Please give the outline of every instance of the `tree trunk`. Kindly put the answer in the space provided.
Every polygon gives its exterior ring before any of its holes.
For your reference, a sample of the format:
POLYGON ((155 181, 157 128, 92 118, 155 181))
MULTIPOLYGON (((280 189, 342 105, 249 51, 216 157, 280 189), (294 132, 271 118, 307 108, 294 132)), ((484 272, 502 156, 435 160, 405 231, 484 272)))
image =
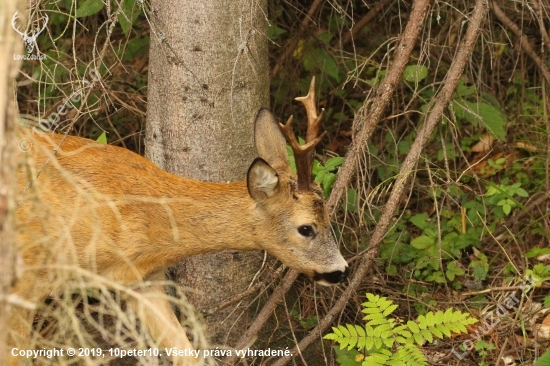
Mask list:
MULTIPOLYGON (((23 53, 23 46, 21 38, 11 27, 11 18, 17 9, 24 9, 20 0, 6 0, 3 4, 0 13, 0 70, 0 330, 0 365, 7 364, 8 349, 7 338, 7 324, 9 313, 8 295, 15 279, 16 263, 16 252, 14 228, 15 197, 15 150, 18 143, 15 132, 15 124, 17 114, 14 95, 14 81, 18 71, 19 61, 14 61, 14 55, 23 53)), ((19 143, 23 148, 27 147, 24 141, 19 143)))
MULTIPOLYGON (((200 1, 156 0, 152 2, 152 29, 150 53, 146 145, 146 156, 159 166, 170 172, 199 180, 221 182, 241 180, 245 178, 248 166, 256 155, 253 146, 253 122, 259 108, 269 104, 269 80, 268 76, 266 1, 227 1, 204 0, 200 1)), ((262 260, 262 253, 238 253, 224 252, 186 259, 171 271, 181 285, 195 290, 188 293, 189 300, 203 314, 220 302, 231 298, 248 287, 262 260)), ((250 322, 245 313, 241 318, 241 310, 228 309, 208 316, 206 320, 210 341, 222 344, 231 344, 250 322)), ((245 308, 250 305, 244 300, 245 308)))

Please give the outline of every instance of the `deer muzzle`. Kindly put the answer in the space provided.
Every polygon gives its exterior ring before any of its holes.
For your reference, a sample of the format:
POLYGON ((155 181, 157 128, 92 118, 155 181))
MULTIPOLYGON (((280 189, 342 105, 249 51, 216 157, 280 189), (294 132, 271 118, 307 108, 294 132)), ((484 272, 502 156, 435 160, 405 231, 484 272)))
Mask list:
POLYGON ((332 285, 344 282, 347 278, 349 273, 349 268, 350 267, 346 266, 344 271, 337 270, 332 272, 320 273, 315 272, 313 278, 317 282, 322 285, 332 285))

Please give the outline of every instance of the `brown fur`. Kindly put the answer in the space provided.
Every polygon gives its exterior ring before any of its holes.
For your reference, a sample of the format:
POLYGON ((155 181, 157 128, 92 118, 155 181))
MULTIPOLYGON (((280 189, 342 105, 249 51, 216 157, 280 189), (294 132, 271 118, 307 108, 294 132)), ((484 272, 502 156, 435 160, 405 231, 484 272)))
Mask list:
MULTIPOLYGON (((28 130, 21 131, 21 137, 32 141, 30 153, 20 153, 18 179, 17 240, 24 263, 24 271, 13 291, 26 300, 39 303, 58 289, 51 268, 56 264, 74 265, 118 282, 132 284, 140 281, 164 278, 164 269, 185 257, 224 250, 266 250, 287 265, 311 277, 315 274, 345 269, 346 264, 332 238, 329 220, 318 188, 308 192, 294 192, 294 178, 289 169, 282 136, 272 128, 277 124, 268 111, 258 114, 255 131, 257 146, 264 160, 255 161, 250 168, 248 182, 221 184, 194 181, 167 173, 144 158, 125 149, 76 137, 67 137, 61 144, 62 136, 49 134, 39 135, 28 130), (304 238, 297 233, 296 228, 305 224, 314 226, 318 232, 315 238, 304 238)), ((192 348, 168 303, 160 297, 144 310, 146 326, 161 347, 192 348)), ((32 311, 14 307, 9 326, 12 344, 27 344, 33 317, 32 311)), ((162 286, 148 288, 150 292, 164 293, 162 286)), ((176 364, 188 364, 189 360, 175 358, 176 364)), ((10 366, 17 365, 20 360, 12 357, 10 366)), ((129 303, 137 309, 141 304, 129 303)))

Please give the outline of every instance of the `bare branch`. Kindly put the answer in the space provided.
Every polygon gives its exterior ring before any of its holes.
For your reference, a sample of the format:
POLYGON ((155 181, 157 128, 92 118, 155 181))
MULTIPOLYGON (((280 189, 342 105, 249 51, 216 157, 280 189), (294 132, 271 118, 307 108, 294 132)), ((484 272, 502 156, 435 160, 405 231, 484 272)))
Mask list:
POLYGON ((492 9, 494 14, 504 26, 512 32, 519 40, 520 45, 527 55, 532 59, 539 69, 541 73, 546 80, 546 81, 550 86, 550 72, 546 65, 544 60, 540 58, 533 48, 527 37, 523 34, 521 30, 511 19, 507 17, 503 10, 493 0, 492 5, 492 9))
MULTIPOLYGON (((316 339, 318 339, 347 304, 350 298, 365 278, 367 271, 378 252, 379 247, 386 233, 392 218, 399 205, 404 189, 414 167, 418 162, 422 149, 428 138, 440 119, 444 109, 448 104, 457 85, 480 31, 480 26, 488 10, 487 0, 477 0, 464 41, 462 42, 446 76, 446 81, 435 101, 434 106, 411 148, 403 164, 385 209, 373 234, 369 248, 365 254, 363 260, 353 275, 347 288, 336 303, 319 323, 290 353, 296 354, 299 350, 303 350, 316 339)), ((414 1, 410 22, 415 22, 419 30, 427 13, 429 1, 425 0, 414 1)), ((282 366, 290 361, 290 357, 282 357, 271 366, 282 366)))
POLYGON ((338 177, 333 187, 332 193, 327 202, 327 207, 332 216, 334 215, 339 203, 346 193, 350 182, 353 177, 366 148, 367 143, 378 124, 380 119, 390 100, 396 88, 399 83, 404 70, 408 63, 415 45, 423 26, 424 19, 426 16, 430 2, 429 0, 423 1, 415 1, 412 6, 410 18, 396 48, 395 59, 389 70, 387 71, 386 76, 379 86, 376 92, 376 96, 370 108, 365 103, 355 117, 354 126, 364 126, 358 133, 349 149, 346 159, 339 172, 338 177))
POLYGON ((299 29, 296 35, 287 41, 283 48, 284 50, 272 70, 271 75, 272 79, 277 75, 278 71, 286 59, 293 53, 295 49, 298 44, 303 32, 311 20, 313 15, 318 8, 322 4, 322 0, 314 0, 310 7, 307 14, 302 21, 299 29))
MULTIPOLYGON (((430 0, 415 0, 412 6, 410 18, 397 49, 395 60, 392 67, 386 74, 386 78, 379 87, 378 99, 374 103, 377 114, 371 119, 374 129, 383 110, 389 102, 391 95, 394 91, 409 59, 420 32, 430 4, 430 0)), ((284 278, 280 287, 269 299, 263 309, 237 343, 237 349, 241 349, 250 345, 271 314, 277 303, 281 301, 284 295, 290 288, 297 277, 297 273, 291 270, 284 278)), ((320 323, 310 335, 315 335, 310 339, 306 337, 300 344, 301 349, 305 348, 332 322, 334 315, 329 315, 322 320, 322 328, 320 323)), ((349 286, 345 293, 347 297, 337 303, 333 309, 338 309, 330 314, 337 314, 343 307, 351 294, 357 287, 363 276, 354 276, 355 284, 349 286)), ((357 148, 357 142, 361 141, 366 145, 366 139, 357 139, 355 149, 350 150, 346 160, 350 159, 357 163, 364 150, 357 148)), ((337 182, 342 180, 341 185, 346 190, 350 180, 355 171, 356 163, 348 164, 348 177, 343 180, 339 175, 337 182)), ((333 202, 332 207, 337 205, 339 198, 335 198, 334 188, 328 203, 333 202)), ((227 364, 236 363, 237 357, 227 358, 227 364)), ((281 359, 275 364, 282 365, 289 359, 281 359)), ((367 134, 363 133, 364 136, 370 137, 372 131, 367 134)), ((366 114, 356 118, 365 118, 366 114)), ((330 213, 334 217, 335 209, 330 213)), ((361 124, 366 128, 368 124, 361 124)), ((365 264, 365 271, 369 266, 365 264)))
POLYGON ((342 46, 346 44, 350 41, 354 39, 359 31, 365 26, 370 23, 374 19, 375 19, 382 10, 387 9, 387 7, 393 0, 382 0, 371 8, 369 12, 362 18, 356 23, 353 26, 347 34, 342 38, 341 45, 342 46))

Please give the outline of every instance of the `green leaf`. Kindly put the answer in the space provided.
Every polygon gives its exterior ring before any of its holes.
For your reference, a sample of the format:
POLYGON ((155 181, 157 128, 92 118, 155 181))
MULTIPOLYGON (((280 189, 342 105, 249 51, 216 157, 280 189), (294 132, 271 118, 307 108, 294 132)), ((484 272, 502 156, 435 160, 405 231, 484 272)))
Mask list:
POLYGON ((522 197, 528 197, 529 195, 527 191, 526 191, 522 188, 518 188, 515 193, 519 196, 522 197))
POLYGON ((347 191, 346 200, 345 210, 351 212, 356 212, 357 210, 357 193, 355 189, 351 188, 350 187, 347 191))
POLYGON ((424 340, 423 336, 419 333, 413 333, 413 337, 415 341, 418 345, 423 345, 424 341, 424 340))
POLYGON ((270 21, 269 23, 268 32, 268 38, 273 41, 276 41, 279 37, 281 35, 287 32, 283 29, 275 25, 270 21))
POLYGON ((387 317, 389 315, 395 311, 398 307, 398 305, 394 304, 393 304, 389 306, 383 311, 383 315, 387 317))
POLYGON ((292 171, 292 172, 296 174, 296 166, 294 154, 290 145, 286 145, 287 149, 287 153, 289 160, 289 164, 292 171))
POLYGON ((465 85, 464 79, 460 79, 459 83, 456 89, 456 91, 459 96, 464 97, 472 95, 476 92, 476 88, 473 84, 469 86, 465 85))
POLYGON ((427 74, 428 74, 428 70, 425 66, 421 65, 411 65, 406 67, 403 74, 403 78, 407 81, 409 82, 413 82, 417 83, 426 78, 427 74))
POLYGON ((323 182, 324 179, 326 174, 328 173, 328 171, 324 169, 318 169, 316 173, 315 180, 316 183, 320 183, 323 182))
POLYGON ((450 337, 451 337, 451 331, 445 325, 439 324, 434 328, 437 328, 438 331, 442 332, 445 336, 450 337))
POLYGON ((550 350, 547 350, 546 353, 545 353, 540 357, 539 358, 536 363, 536 366, 550 366, 550 350))
POLYGON ((429 220, 429 217, 427 213, 423 213, 421 214, 417 214, 411 217, 410 220, 414 225, 423 230, 424 229, 430 224, 429 220))
POLYGON ((76 16, 77 18, 89 16, 98 13, 105 5, 105 3, 101 0, 85 0, 85 1, 81 3, 76 12, 76 16))
POLYGON ((135 37, 131 38, 126 44, 126 47, 124 51, 123 60, 126 61, 134 60, 148 53, 149 49, 150 40, 149 36, 145 35, 145 36, 139 38, 135 37))
POLYGON ((461 276, 465 274, 465 272, 462 268, 458 267, 457 266, 456 262, 451 262, 447 264, 446 277, 451 281, 455 280, 455 276, 461 276))
POLYGON ((531 248, 525 255, 526 258, 533 258, 550 253, 550 248, 531 248))
POLYGON ((332 77, 335 81, 340 82, 340 76, 339 69, 333 57, 327 52, 323 49, 318 49, 317 56, 318 56, 320 65, 323 71, 328 75, 332 77))
POLYGON ((501 140, 505 140, 506 134, 504 127, 505 127, 506 121, 500 110, 488 104, 480 103, 479 106, 479 113, 482 118, 482 121, 485 125, 488 130, 497 138, 501 140))
POLYGON ((325 196, 326 197, 328 197, 332 189, 332 187, 337 177, 336 174, 328 172, 325 176, 323 180, 322 185, 325 196))
POLYGON ((102 134, 98 137, 96 141, 100 143, 107 144, 107 141, 106 132, 102 132, 102 134))
POLYGON ((124 0, 121 11, 118 16, 118 20, 125 35, 128 36, 130 30, 137 19, 140 13, 141 9, 135 5, 135 0, 124 0))
POLYGON ((430 327, 430 330, 432 333, 433 334, 438 337, 438 338, 443 339, 443 335, 441 331, 436 327, 432 327, 431 329, 430 327))
POLYGON ((425 340, 432 344, 433 341, 433 337, 431 331, 427 329, 423 329, 421 332, 425 340))
POLYGON ((506 135, 504 127, 506 123, 505 119, 500 110, 484 102, 472 102, 454 99, 453 102, 454 109, 458 117, 465 119, 475 126, 480 122, 488 129, 490 133, 494 135, 497 139, 504 140, 506 135))
POLYGON ((512 207, 508 202, 508 200, 506 200, 506 201, 502 206, 502 207, 504 214, 509 215, 511 212, 512 207))
POLYGON ((435 242, 434 238, 427 236, 423 235, 421 236, 416 238, 411 241, 411 244, 414 248, 419 249, 425 249, 430 247, 434 245, 436 243, 435 242))
POLYGON ((418 333, 420 330, 418 324, 416 322, 409 320, 407 323, 407 325, 410 330, 413 334, 416 333, 418 333))
POLYGON ((333 157, 329 159, 328 159, 325 164, 325 169, 329 171, 332 171, 337 167, 341 165, 342 165, 345 160, 345 158, 343 157, 333 157))

